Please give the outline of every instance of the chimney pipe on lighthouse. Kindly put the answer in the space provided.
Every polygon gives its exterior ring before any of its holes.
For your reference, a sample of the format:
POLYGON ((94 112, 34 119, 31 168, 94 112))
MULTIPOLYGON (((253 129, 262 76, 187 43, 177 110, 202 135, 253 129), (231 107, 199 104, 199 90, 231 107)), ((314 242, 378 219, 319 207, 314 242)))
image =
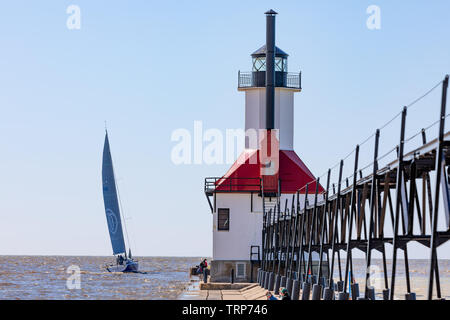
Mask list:
POLYGON ((266 15, 266 129, 269 130, 274 129, 275 125, 274 117, 275 111, 275 15, 278 13, 271 9, 265 13, 266 15))

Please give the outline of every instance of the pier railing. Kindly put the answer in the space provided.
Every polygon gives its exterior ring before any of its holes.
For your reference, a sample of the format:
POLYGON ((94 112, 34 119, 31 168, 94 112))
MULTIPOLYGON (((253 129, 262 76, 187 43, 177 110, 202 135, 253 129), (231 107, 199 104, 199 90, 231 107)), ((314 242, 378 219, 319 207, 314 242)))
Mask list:
POLYGON ((215 206, 215 196, 214 199, 214 203, 211 203, 210 197, 214 196, 215 193, 234 193, 243 192, 247 193, 250 192, 261 193, 261 178, 246 178, 224 177, 206 177, 204 183, 204 192, 211 210, 211 212, 214 212, 215 206))
POLYGON ((204 192, 209 195, 215 192, 225 192, 223 193, 232 192, 261 192, 261 178, 245 178, 223 177, 206 177, 204 185, 204 192))

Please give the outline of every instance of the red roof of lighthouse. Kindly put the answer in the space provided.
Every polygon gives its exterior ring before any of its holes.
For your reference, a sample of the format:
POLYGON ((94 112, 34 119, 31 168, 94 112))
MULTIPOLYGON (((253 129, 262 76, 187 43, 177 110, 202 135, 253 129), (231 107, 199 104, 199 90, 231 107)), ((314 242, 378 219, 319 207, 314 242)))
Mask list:
MULTIPOLYGON (((246 192, 255 191, 259 185, 259 180, 261 176, 260 170, 261 166, 259 156, 259 151, 254 149, 245 149, 225 175, 216 183, 216 191, 223 191, 246 192)), ((281 193, 295 193, 307 184, 315 180, 315 177, 294 151, 288 150, 279 150, 279 177, 281 181, 281 193)), ((309 185, 309 195, 315 192, 316 185, 315 182, 309 185)), ((323 188, 319 184, 319 192, 324 192, 323 188)), ((299 193, 305 193, 305 189, 301 189, 299 193)))

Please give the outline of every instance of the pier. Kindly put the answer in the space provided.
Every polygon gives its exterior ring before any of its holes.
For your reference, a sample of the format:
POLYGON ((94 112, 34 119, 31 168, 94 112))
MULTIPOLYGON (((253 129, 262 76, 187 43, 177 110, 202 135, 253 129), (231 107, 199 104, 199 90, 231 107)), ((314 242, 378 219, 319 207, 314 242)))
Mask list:
MULTIPOLYGON (((442 299, 437 249, 450 239, 450 195, 449 191, 450 131, 445 132, 447 94, 449 75, 423 96, 407 106, 391 120, 353 150, 345 159, 341 160, 323 175, 308 183, 294 195, 290 206, 280 203, 279 191, 275 203, 269 206, 265 200, 262 236, 262 259, 256 280, 261 287, 278 293, 280 287, 286 287, 294 300, 369 299, 374 301, 377 293, 385 300, 393 300, 397 284, 396 275, 399 263, 404 264, 406 282, 404 296, 405 300, 416 300, 416 294, 411 284, 409 267, 408 244, 415 242, 428 248, 428 269, 426 299, 442 299), (440 113, 435 116, 436 121, 410 137, 405 136, 408 108, 437 88, 442 88, 440 113), (387 154, 379 155, 380 138, 384 127, 400 116, 398 143, 387 154), (371 283, 372 256, 375 251, 382 255, 383 288, 379 293, 371 283), (358 284, 354 279, 355 270, 352 257, 354 250, 358 250, 365 255, 365 278, 358 284), (359 164, 360 146, 373 139, 373 161, 364 167, 359 164), (422 138, 422 146, 407 150, 406 145, 412 138, 422 138), (380 162, 390 154, 395 154, 395 159, 381 166, 380 162), (347 177, 342 176, 344 165, 352 168, 352 174, 347 177), (299 201, 301 192, 307 195, 302 206, 299 201), (387 257, 386 246, 392 246, 392 256, 387 257), (323 191, 319 190, 322 177, 326 177, 323 191), (337 181, 331 181, 333 169, 337 175, 337 181), (386 267, 389 257, 392 262, 391 270, 386 267), (439 230, 438 221, 445 226, 439 230), (432 127, 438 134, 430 134, 432 127), (314 200, 308 201, 311 195, 314 200)), ((268 196, 261 181, 260 192, 262 197, 268 196)))
POLYGON ((266 300, 266 290, 255 283, 236 283, 232 284, 226 283, 203 283, 199 277, 193 276, 192 275, 190 284, 185 291, 178 299, 183 300, 266 300))

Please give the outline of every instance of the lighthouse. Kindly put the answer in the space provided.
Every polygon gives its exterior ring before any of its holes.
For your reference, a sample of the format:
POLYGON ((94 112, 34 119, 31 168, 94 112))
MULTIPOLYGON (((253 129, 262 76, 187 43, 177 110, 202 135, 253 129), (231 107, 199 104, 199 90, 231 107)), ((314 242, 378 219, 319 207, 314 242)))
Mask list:
MULTIPOLYGON (((245 93, 245 126, 246 134, 245 149, 224 176, 205 178, 204 190, 211 210, 213 222, 213 254, 211 264, 211 282, 229 282, 231 277, 237 282, 248 282, 256 279, 256 269, 261 258, 263 221, 264 213, 277 205, 280 215, 293 210, 294 203, 305 203, 305 185, 310 183, 309 190, 315 190, 314 176, 294 150, 294 94, 301 92, 301 72, 292 73, 288 71, 288 54, 275 45, 275 20, 277 13, 270 9, 266 14, 266 44, 251 54, 252 72, 238 72, 238 91, 245 93)), ((318 188, 323 191, 319 184, 318 188)))

